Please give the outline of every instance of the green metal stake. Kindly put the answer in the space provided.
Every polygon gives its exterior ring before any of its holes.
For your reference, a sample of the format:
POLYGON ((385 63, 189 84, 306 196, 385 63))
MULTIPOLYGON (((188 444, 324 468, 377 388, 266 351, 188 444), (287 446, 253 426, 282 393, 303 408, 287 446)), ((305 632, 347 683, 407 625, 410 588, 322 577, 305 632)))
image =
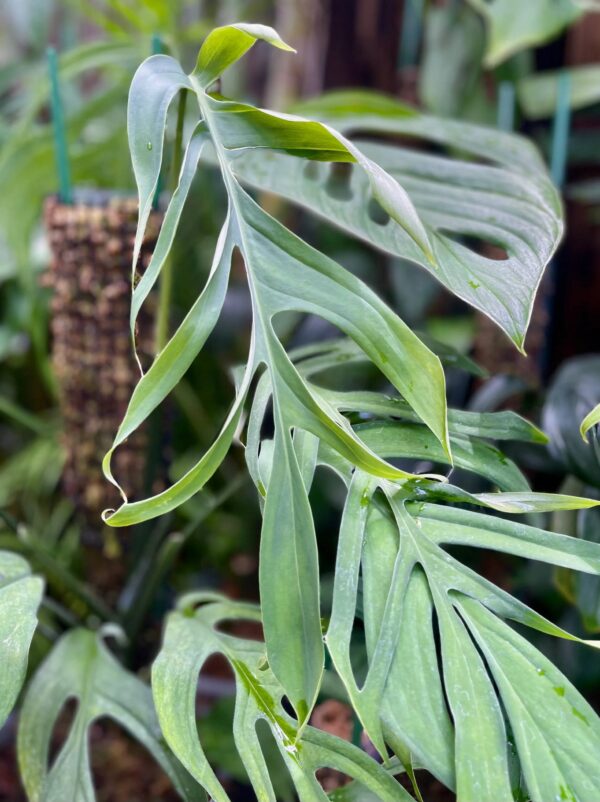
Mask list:
POLYGON ((498 93, 497 116, 497 128, 503 131, 509 132, 514 130, 515 110, 515 88, 513 83, 509 81, 504 81, 499 84, 498 93))
POLYGON ((47 51, 47 60, 51 94, 51 109, 57 169, 59 181, 59 198, 63 204, 72 204, 73 200, 64 117, 60 93, 57 56, 55 48, 49 47, 47 51))
POLYGON ((559 75, 557 89, 557 103, 554 117, 550 161, 550 169, 552 177, 556 186, 561 188, 564 183, 566 172, 571 116, 570 100, 571 90, 571 80, 569 72, 565 71, 559 75))

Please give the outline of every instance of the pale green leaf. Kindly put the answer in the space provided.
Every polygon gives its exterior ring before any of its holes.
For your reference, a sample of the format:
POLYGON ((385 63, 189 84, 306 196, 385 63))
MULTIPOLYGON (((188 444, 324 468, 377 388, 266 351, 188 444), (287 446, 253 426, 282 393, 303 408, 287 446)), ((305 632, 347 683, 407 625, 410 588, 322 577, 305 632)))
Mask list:
POLYGON ((21 556, 5 551, 0 551, 0 727, 3 725, 12 709, 25 678, 30 644, 37 625, 37 611, 41 601, 43 590, 43 582, 41 578, 31 575, 29 566, 21 556))
POLYGON ((456 149, 452 159, 400 146, 355 139, 360 152, 404 189, 424 225, 427 238, 372 213, 369 199, 375 195, 362 169, 350 168, 344 179, 337 178, 324 164, 307 166, 281 153, 241 152, 234 162, 236 174, 253 186, 275 193, 303 206, 373 246, 413 262, 430 271, 450 291, 494 320, 522 350, 536 290, 544 270, 562 235, 560 201, 545 168, 531 143, 514 135, 481 126, 424 115, 382 96, 338 91, 298 106, 300 113, 320 118, 347 134, 405 135, 456 149), (464 236, 504 248, 508 257, 496 260, 461 242, 464 236), (477 164, 473 157, 487 162, 477 164))
POLYGON ((468 0, 474 8, 482 14, 487 25, 488 39, 485 61, 486 67, 495 67, 520 50, 543 44, 559 34, 564 28, 576 20, 582 12, 574 0, 528 0, 524 3, 520 0, 468 0))
POLYGON ((457 603, 485 657, 498 688, 512 728, 526 783, 532 802, 545 802, 549 800, 595 800, 600 788, 600 769, 594 757, 600 748, 600 720, 595 712, 571 684, 548 659, 507 625, 500 621, 482 606, 465 597, 457 597, 457 603))
POLYGON ((108 717, 117 722, 147 749, 168 774, 179 794, 187 802, 205 802, 206 796, 165 746, 159 728, 149 688, 120 666, 97 635, 86 630, 78 629, 69 632, 60 640, 29 684, 21 712, 18 733, 18 758, 21 775, 30 802, 95 802, 91 771, 89 745, 89 728, 99 718, 108 717), (52 765, 48 766, 50 746, 56 721, 66 702, 76 698, 78 705, 68 736, 52 765))
POLYGON ((324 654, 320 621, 318 556, 311 509, 289 431, 279 418, 276 428, 273 463, 264 509, 260 549, 260 580, 263 621, 269 664, 286 689, 290 701, 297 712, 300 725, 304 724, 315 703, 320 685, 324 662, 324 654), (289 632, 299 633, 297 637, 289 638, 289 632))
POLYGON ((357 780, 383 802, 408 802, 410 796, 381 766, 356 747, 342 740, 308 726, 300 733, 297 721, 287 714, 282 706, 283 689, 274 676, 267 661, 264 643, 227 634, 219 629, 221 622, 234 619, 260 620, 259 609, 250 605, 230 602, 213 594, 194 594, 180 601, 180 609, 169 616, 162 649, 152 669, 152 684, 155 703, 165 738, 175 753, 216 802, 229 802, 229 798, 207 760, 198 737, 195 700, 198 675, 208 657, 215 652, 222 654, 233 668, 236 680, 236 696, 234 722, 234 739, 259 802, 275 802, 274 791, 256 732, 256 723, 260 718, 266 721, 289 771, 301 802, 325 802, 327 797, 314 777, 316 769, 325 766, 342 771, 357 780))

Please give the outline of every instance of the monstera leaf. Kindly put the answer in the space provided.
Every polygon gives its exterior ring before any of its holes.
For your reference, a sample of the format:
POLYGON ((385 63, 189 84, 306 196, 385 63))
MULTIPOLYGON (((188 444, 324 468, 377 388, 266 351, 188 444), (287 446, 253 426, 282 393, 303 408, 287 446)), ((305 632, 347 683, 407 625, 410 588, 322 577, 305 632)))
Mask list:
POLYGON ((3 724, 11 711, 25 678, 29 649, 37 623, 37 611, 40 604, 43 591, 43 582, 41 578, 32 576, 28 564, 21 556, 0 550, 0 728, 3 724))
MULTIPOLYGON (((539 802, 566 794, 585 799, 600 788, 600 774, 589 771, 588 756, 597 746, 600 723, 592 709, 558 671, 505 622, 510 620, 562 638, 571 636, 452 557, 443 546, 487 548, 597 576, 600 570, 599 545, 476 512, 445 506, 444 502, 482 506, 510 513, 595 507, 595 500, 533 493, 522 489, 523 479, 497 449, 484 440, 510 438, 543 442, 543 434, 513 413, 467 413, 449 410, 449 428, 455 463, 512 492, 470 494, 449 484, 423 480, 395 483, 359 473, 324 444, 308 449, 305 441, 295 441, 305 483, 310 485, 316 465, 334 470, 349 487, 340 530, 331 619, 325 639, 336 669, 345 684, 352 705, 382 755, 389 745, 408 767, 415 764, 426 767, 463 800, 511 800, 517 788, 510 766, 505 708, 528 793, 539 802), (358 615, 363 619, 368 660, 367 676, 359 687, 349 647, 358 615), (577 741, 577 748, 564 756, 562 736, 577 741), (442 672, 438 667, 437 640, 441 643, 442 672), (534 756, 529 738, 536 744, 534 756)), ((363 422, 355 424, 367 444, 387 458, 411 456, 441 464, 445 458, 402 399, 371 393, 330 391, 316 385, 331 404, 346 411, 360 411, 363 422)), ((266 376, 257 389, 249 424, 247 454, 251 472, 259 486, 269 486, 273 452, 269 442, 260 440, 261 425, 268 408, 270 390, 266 376)), ((308 382, 329 375, 344 354, 347 360, 361 358, 352 346, 338 343, 301 353, 298 368, 308 382)))
MULTIPOLYGON (((561 233, 560 204, 536 153, 520 140, 467 126, 462 128, 421 116, 386 99, 372 100, 373 116, 339 117, 343 130, 358 127, 381 133, 420 135, 499 162, 502 168, 445 160, 374 143, 356 143, 328 123, 269 111, 226 99, 212 90, 215 80, 259 39, 289 50, 272 29, 254 25, 235 25, 217 29, 206 38, 190 76, 169 56, 154 56, 143 63, 134 77, 129 97, 128 134, 140 201, 140 216, 134 251, 134 285, 131 322, 133 336, 137 315, 165 263, 194 173, 208 145, 212 148, 227 193, 228 207, 208 281, 189 313, 138 383, 103 469, 112 482, 111 453, 140 425, 174 387, 200 351, 217 321, 224 301, 233 251, 238 250, 244 259, 253 312, 250 348, 231 408, 219 434, 198 463, 173 485, 152 498, 124 504, 104 517, 111 526, 126 526, 170 511, 204 486, 222 461, 237 431, 248 392, 259 369, 265 368, 273 387, 274 467, 265 504, 261 548, 261 586, 264 630, 270 665, 302 722, 306 721, 318 691, 324 658, 320 623, 317 549, 311 511, 291 435, 292 428, 317 438, 358 469, 382 479, 405 480, 413 477, 378 454, 340 411, 301 377, 276 334, 273 321, 283 312, 307 313, 323 317, 351 338, 427 427, 447 463, 452 461, 446 411, 444 374, 439 358, 358 278, 293 234, 263 210, 243 186, 243 180, 293 197, 334 221, 344 217, 355 234, 405 256, 436 273, 454 291, 495 317, 521 347, 535 287, 561 233), (185 150, 178 185, 168 208, 152 260, 138 282, 135 270, 162 163, 165 125, 170 104, 180 92, 192 92, 199 106, 199 119, 185 150), (340 207, 311 175, 324 161, 345 164, 352 173, 356 200, 340 207), (505 245, 510 255, 500 271, 490 270, 490 262, 444 234, 448 228, 453 236, 476 235, 505 245), (269 171, 269 182, 256 181, 248 165, 269 171), (387 221, 383 226, 366 213, 369 205, 387 221), (276 562, 279 587, 267 581, 276 562), (533 176, 528 180, 512 171, 525 169, 533 176), (281 646, 291 630, 299 635, 281 646)), ((509 487, 525 487, 515 468, 509 487)), ((463 462, 471 444, 456 442, 463 462)), ((344 96, 332 104, 336 113, 349 102, 344 96)), ((330 100, 315 109, 331 113, 330 100)))
POLYGON ((486 23, 488 34, 488 42, 484 64, 488 67, 495 67, 516 52, 542 44, 556 36, 567 26, 576 20, 581 14, 584 3, 576 0, 527 0, 526 4, 518 0, 468 0, 473 7, 482 14, 486 23))
POLYGON ((147 749, 166 771, 182 799, 191 802, 206 802, 206 795, 164 745, 154 710, 150 690, 141 681, 121 667, 96 634, 81 629, 71 631, 61 639, 29 685, 21 713, 18 734, 18 756, 22 779, 30 802, 91 802, 95 800, 91 772, 89 748, 89 728, 99 718, 108 717, 119 723, 147 749), (76 698, 78 705, 68 737, 49 770, 48 759, 52 736, 56 721, 66 702, 76 698))
POLYGON ((311 727, 304 728, 300 739, 299 722, 288 714, 282 703, 284 692, 270 668, 263 643, 238 637, 222 631, 223 623, 238 620, 261 621, 260 609, 252 605, 232 602, 216 594, 198 593, 181 598, 176 611, 169 614, 162 649, 152 669, 152 685, 155 703, 164 736, 176 755, 216 802, 229 802, 229 798, 207 760, 198 737, 195 702, 198 673, 210 655, 217 653, 225 657, 235 674, 236 698, 233 731, 236 746, 243 761, 257 798, 261 802, 275 802, 276 798, 256 730, 258 720, 266 722, 285 762, 301 802, 316 802, 328 799, 314 775, 319 768, 328 767, 341 771, 359 782, 361 788, 383 802, 407 802, 412 798, 390 775, 384 768, 358 748, 334 736, 311 727))
MULTIPOLYGON (((443 544, 495 549, 598 575, 600 567, 600 549, 594 544, 548 533, 535 528, 436 503, 435 488, 420 487, 418 492, 395 489, 354 471, 341 524, 331 620, 325 641, 355 708, 372 739, 382 751, 388 742, 399 756, 425 766, 456 791, 459 799, 512 800, 514 788, 508 756, 508 740, 500 700, 507 714, 528 793, 535 800, 553 799, 563 790, 574 798, 592 798, 600 786, 600 776, 588 758, 598 747, 600 721, 579 694, 545 658, 504 622, 509 620, 563 637, 570 637, 541 616, 459 562, 442 548, 443 544), (350 658, 350 639, 354 621, 360 574, 362 578, 362 601, 369 667, 364 683, 358 688, 350 658), (435 630, 441 642, 442 671, 438 670, 435 630), (563 740, 576 746, 565 755, 563 740)), ((557 507, 579 502, 556 497, 557 507)), ((535 510, 536 494, 530 494, 530 503, 535 510)))
POLYGON ((537 154, 525 141, 499 132, 426 117, 385 97, 341 93, 303 106, 301 116, 280 114, 223 98, 214 87, 217 77, 260 39, 286 49, 272 28, 235 24, 210 33, 189 76, 172 57, 154 56, 139 67, 130 90, 128 132, 141 205, 135 246, 131 327, 166 261, 199 160, 218 166, 229 204, 207 283, 186 317, 138 383, 103 469, 111 481, 111 455, 166 397, 201 350, 217 322, 226 292, 233 251, 243 257, 254 316, 247 362, 235 374, 235 399, 218 436, 196 465, 164 492, 105 513, 108 524, 122 527, 170 511, 204 486, 222 461, 235 436, 243 441, 245 401, 253 396, 245 434, 246 460, 261 501, 260 609, 201 594, 186 597, 168 620, 163 647, 153 669, 153 693, 163 735, 184 766, 217 802, 229 799, 204 754, 196 731, 195 702, 197 675, 210 653, 224 654, 236 675, 235 742, 259 800, 275 800, 256 728, 258 719, 266 721, 302 800, 326 799, 314 772, 325 765, 354 777, 354 799, 406 800, 409 796, 390 774, 400 764, 410 773, 422 765, 456 791, 459 802, 507 802, 527 792, 534 802, 598 797, 600 777, 592 758, 599 745, 599 720, 567 680, 512 627, 509 621, 563 638, 576 639, 460 561, 453 546, 487 548, 596 575, 600 571, 599 545, 552 533, 496 515, 592 508, 595 500, 531 492, 524 474, 492 442, 512 438, 543 443, 543 433, 512 413, 466 413, 446 408, 442 359, 418 337, 359 279, 300 239, 261 208, 249 190, 267 190, 289 198, 380 249, 406 257, 436 275, 449 289, 494 319, 521 348, 536 288, 562 231, 560 203, 537 154), (200 109, 152 260, 141 277, 134 271, 160 173, 168 108, 179 93, 192 93, 200 109), (321 621, 318 554, 308 493, 317 469, 333 471, 347 489, 339 536, 331 620, 321 621), (388 768, 378 764, 357 749, 312 729, 308 722, 322 682, 326 647, 355 711, 388 768), (289 354, 276 334, 275 319, 286 311, 323 317, 347 336, 347 340, 313 345, 289 354), (388 394, 340 389, 335 372, 359 360, 371 365, 388 394), (262 622, 265 644, 227 634, 226 620, 248 618, 262 622), (416 137, 452 150, 452 158, 389 144, 390 136, 416 137), (351 644, 361 616, 367 674, 359 681, 351 644), (454 466, 475 475, 484 491, 471 493, 449 482, 454 466), (508 257, 498 263, 477 253, 473 239, 503 247, 508 257), (386 144, 348 137, 355 131, 386 136, 386 144))
POLYGON ((312 164, 307 166, 283 154, 242 152, 235 159, 235 172, 249 184, 281 195, 341 227, 345 231, 390 254, 409 259, 427 270, 454 294, 493 319, 522 350, 537 285, 562 233, 560 200, 536 151, 528 141, 493 129, 425 115, 390 98, 372 93, 333 92, 297 107, 298 112, 325 120, 346 133, 357 131, 364 135, 406 136, 428 144, 459 150, 464 157, 449 158, 406 147, 356 139, 357 146, 406 189, 427 231, 436 262, 429 261, 402 229, 370 206, 368 185, 360 170, 349 166, 343 179, 337 178, 331 166, 312 164), (506 258, 495 260, 466 245, 465 238, 471 237, 477 244, 490 243, 506 250, 506 258))
MULTIPOLYGON (((153 258, 133 294, 131 326, 167 255, 186 194, 206 141, 210 140, 217 153, 229 204, 208 282, 175 334, 137 385, 113 447, 123 442, 172 389, 200 350, 218 318, 226 291, 232 253, 237 247, 244 258, 254 314, 248 360, 231 409, 218 437, 200 461, 176 484, 151 499, 124 505, 107 519, 110 525, 127 525, 171 510, 202 487, 216 469, 231 444, 252 379, 261 365, 265 365, 274 384, 277 469, 265 509, 262 549, 278 551, 282 576, 288 570, 294 575, 283 604, 265 604, 264 624, 272 669, 283 683, 299 718, 305 720, 316 696, 324 662, 319 613, 317 552, 310 508, 293 449, 290 431, 294 425, 313 433, 369 473, 404 479, 408 474, 386 462, 366 446, 340 413, 312 394, 289 359, 273 328, 273 318, 285 311, 306 312, 324 317, 349 335, 399 391, 449 454, 444 375, 440 361, 418 338, 364 283, 298 238, 259 207, 239 183, 232 163, 235 152, 248 148, 277 148, 301 158, 357 163, 366 176, 373 196, 426 259, 435 261, 425 228, 403 188, 388 174, 334 129, 323 124, 264 111, 222 99, 207 92, 219 73, 260 38, 284 47, 273 30, 258 26, 236 26, 215 30, 204 42, 194 72, 187 77, 173 58, 156 55, 141 66, 132 83, 128 115, 130 144, 140 196, 140 217, 134 256, 135 265, 158 178, 162 156, 164 127, 169 103, 180 90, 195 92, 202 118, 191 137, 182 166, 179 186, 169 206, 153 258), (283 651, 278 645, 291 626, 304 636, 283 651), (287 537, 279 537, 277 521, 286 520, 287 537)), ((110 452, 105 459, 105 472, 110 479, 110 452)))

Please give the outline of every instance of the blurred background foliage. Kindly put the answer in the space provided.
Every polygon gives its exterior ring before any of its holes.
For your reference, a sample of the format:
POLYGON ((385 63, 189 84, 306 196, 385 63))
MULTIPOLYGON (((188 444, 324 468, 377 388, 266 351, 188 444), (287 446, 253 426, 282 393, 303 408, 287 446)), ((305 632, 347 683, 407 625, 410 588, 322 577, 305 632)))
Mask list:
MULTIPOLYGON (((600 443, 597 432, 590 432, 591 446, 584 445, 577 426, 600 395, 600 249, 600 16, 591 0, 301 0, 3 0, 0 17, 0 546, 22 552, 47 579, 50 593, 34 643, 33 667, 63 629, 80 620, 90 626, 117 619, 130 639, 122 654, 134 670, 142 669, 155 652, 161 617, 176 594, 191 587, 216 587, 235 597, 256 597, 259 510, 238 448, 230 454, 208 489, 165 518, 135 527, 120 536, 82 515, 76 499, 66 497, 61 487, 64 453, 59 387, 51 356, 51 289, 45 279, 51 255, 42 220, 43 203, 58 187, 46 53, 49 44, 57 49, 72 182, 79 189, 110 191, 120 198, 135 192, 126 136, 126 96, 135 67, 151 52, 171 52, 190 70, 200 43, 212 26, 238 20, 271 23, 299 53, 273 67, 268 48, 257 48, 224 79, 221 91, 280 109, 293 108, 294 102, 332 88, 359 87, 387 92, 439 115, 520 131, 539 145, 565 195, 567 236, 542 285, 531 325, 526 361, 493 326, 447 294, 425 271, 368 249, 294 208, 275 206, 300 233, 372 284, 410 325, 446 344, 458 366, 447 369, 450 403, 479 411, 512 407, 539 422, 552 439, 549 447, 516 445, 509 454, 525 466, 534 488, 592 495, 600 493, 600 443), (460 370, 460 355, 472 355, 483 366, 477 372, 460 370)), ((191 366, 167 413, 156 422, 148 456, 156 480, 170 464, 173 480, 206 448, 231 399, 231 371, 244 355, 250 320, 249 297, 238 264, 220 325, 201 359, 191 366)), ((600 589, 596 579, 540 566, 521 568, 498 555, 478 557, 481 571, 576 631, 600 632, 600 589)), ((206 277, 223 209, 222 190, 210 171, 200 169, 185 211, 174 259, 173 322, 182 318, 206 277)), ((200 683, 212 756, 244 800, 243 771, 228 755, 231 680, 217 664, 200 683)), ((321 549, 325 601, 328 574, 333 570, 338 487, 324 475, 311 491, 321 549)), ((169 798, 145 776, 143 789, 135 782, 143 756, 129 745, 113 786, 99 785, 99 799, 169 798)), ((570 645, 554 643, 552 658, 600 703, 597 661, 575 662, 570 645)), ((556 515, 553 529, 600 541, 600 513, 590 510, 556 515)), ((289 345, 298 346, 333 334, 320 319, 293 319, 285 322, 289 345)), ((98 776, 119 750, 123 735, 108 727, 97 729, 98 776)), ((21 800, 11 767, 0 758, 0 798, 21 800)), ((13 720, 0 735, 0 742, 11 744, 13 720)), ((282 778, 281 800, 291 794, 282 778)), ((165 194, 169 185, 169 164, 164 171, 165 194)))

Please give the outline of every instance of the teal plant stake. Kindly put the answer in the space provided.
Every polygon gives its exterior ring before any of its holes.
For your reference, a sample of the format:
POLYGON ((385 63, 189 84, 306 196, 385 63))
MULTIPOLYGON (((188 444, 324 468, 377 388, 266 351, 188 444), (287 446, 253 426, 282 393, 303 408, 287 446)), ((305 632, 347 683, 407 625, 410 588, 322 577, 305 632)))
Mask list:
POLYGON ((423 23, 424 0, 406 0, 404 7, 399 51, 398 58, 398 66, 400 69, 416 65, 419 47, 421 38, 423 23))
MULTIPOLYGON (((571 89, 571 77, 567 70, 559 75, 557 86, 556 106, 553 123, 550 159, 550 171, 555 185, 560 189, 564 183, 566 172, 571 115, 570 101, 571 89)), ((555 316, 557 303, 557 285, 559 281, 559 268, 556 258, 552 258, 547 270, 547 281, 550 287, 546 304, 548 312, 549 329, 546 334, 542 356, 542 375, 548 377, 551 368, 554 340, 556 335, 552 328, 552 322, 555 316)))
POLYGON ((499 84, 498 93, 497 120, 497 126, 500 130, 509 132, 514 129, 515 109, 515 88, 513 83, 509 81, 504 81, 499 84))
POLYGON ((60 93, 56 48, 50 47, 47 50, 47 59, 51 93, 51 108, 54 137, 56 162, 59 181, 59 198, 63 204, 72 204, 72 190, 63 110, 60 93))
POLYGON ((563 184, 565 179, 567 161, 568 143, 570 131, 571 110, 570 106, 571 84, 571 77, 567 70, 559 75, 557 89, 557 101, 554 119, 551 149, 550 170, 555 185, 560 188, 563 184))

